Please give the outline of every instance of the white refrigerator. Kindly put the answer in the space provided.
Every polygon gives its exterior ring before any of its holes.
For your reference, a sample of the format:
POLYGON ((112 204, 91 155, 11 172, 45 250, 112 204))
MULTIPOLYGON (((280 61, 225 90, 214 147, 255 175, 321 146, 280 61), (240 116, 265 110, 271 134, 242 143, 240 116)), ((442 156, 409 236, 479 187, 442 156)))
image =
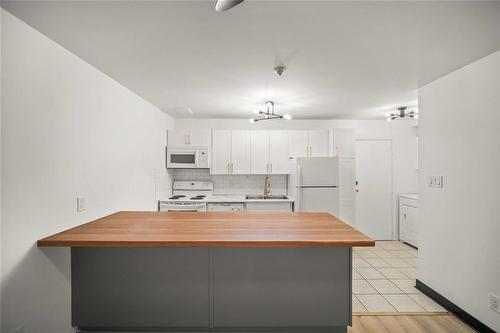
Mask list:
POLYGON ((335 216, 339 215, 339 162, 337 157, 300 157, 291 159, 291 173, 289 177, 288 186, 289 196, 295 199, 295 211, 310 212, 328 212, 335 216))

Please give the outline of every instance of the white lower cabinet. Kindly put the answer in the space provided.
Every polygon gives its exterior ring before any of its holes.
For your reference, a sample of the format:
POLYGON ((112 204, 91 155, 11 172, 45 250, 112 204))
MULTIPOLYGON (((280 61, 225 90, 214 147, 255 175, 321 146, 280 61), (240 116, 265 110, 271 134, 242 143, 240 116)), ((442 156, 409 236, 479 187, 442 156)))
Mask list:
POLYGON ((247 211, 269 211, 284 212, 288 212, 292 211, 292 203, 290 202, 284 201, 272 202, 268 201, 266 202, 248 202, 246 203, 246 207, 247 211))
POLYGON ((402 196, 400 197, 399 212, 399 238, 403 241, 416 247, 418 247, 418 199, 402 196))

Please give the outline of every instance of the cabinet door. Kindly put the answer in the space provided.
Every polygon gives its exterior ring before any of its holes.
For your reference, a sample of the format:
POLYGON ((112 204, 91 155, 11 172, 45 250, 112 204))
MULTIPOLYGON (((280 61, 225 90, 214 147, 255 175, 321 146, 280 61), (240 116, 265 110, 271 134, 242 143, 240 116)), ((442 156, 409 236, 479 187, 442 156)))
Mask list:
POLYGON ((211 131, 209 130, 198 130, 194 131, 191 131, 188 133, 189 137, 188 136, 190 146, 210 146, 211 144, 211 131))
POLYGON ((309 147, 308 138, 308 131, 288 131, 288 141, 289 141, 288 145, 289 157, 303 157, 308 156, 308 145, 309 147))
POLYGON ((212 163, 211 174, 228 174, 230 170, 230 165, 229 167, 230 159, 230 130, 214 130, 212 133, 213 137, 212 154, 212 163))
POLYGON ((288 139, 287 132, 283 131, 269 131, 269 153, 270 173, 275 174, 286 174, 290 173, 290 168, 288 148, 288 139))
POLYGON ((402 204, 400 206, 400 239, 410 244, 417 246, 417 222, 418 208, 413 207, 402 204))
POLYGON ((211 141, 210 138, 211 130, 200 130, 196 131, 188 130, 169 130, 167 134, 167 138, 168 140, 167 145, 171 147, 185 147, 206 146, 210 146, 211 141))
POLYGON ((291 212, 291 203, 289 202, 271 202, 267 201, 269 202, 247 202, 246 205, 247 211, 265 211, 286 212, 291 212))
POLYGON ((339 128, 333 130, 333 156, 341 158, 355 158, 355 133, 354 129, 350 128, 339 128))
POLYGON ((317 131, 309 131, 309 156, 328 156, 329 146, 329 132, 324 130, 319 130, 317 131))
POLYGON ((236 131, 231 131, 231 171, 232 174, 250 174, 250 131, 244 131, 238 130, 236 131))
POLYGON ((351 225, 355 224, 354 218, 355 214, 355 204, 356 176, 355 171, 356 167, 354 159, 345 159, 341 158, 339 161, 339 183, 340 187, 339 202, 339 218, 343 221, 351 225))
POLYGON ((269 165, 269 135, 267 131, 251 131, 251 174, 267 174, 269 165))

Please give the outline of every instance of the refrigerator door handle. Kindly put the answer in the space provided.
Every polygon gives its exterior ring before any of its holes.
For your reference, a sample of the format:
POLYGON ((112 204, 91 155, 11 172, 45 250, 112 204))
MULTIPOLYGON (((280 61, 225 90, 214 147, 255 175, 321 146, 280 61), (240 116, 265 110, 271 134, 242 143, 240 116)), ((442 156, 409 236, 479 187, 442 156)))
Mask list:
POLYGON ((297 179, 298 177, 297 181, 297 185, 298 187, 302 187, 302 167, 300 163, 299 163, 297 167, 297 179))

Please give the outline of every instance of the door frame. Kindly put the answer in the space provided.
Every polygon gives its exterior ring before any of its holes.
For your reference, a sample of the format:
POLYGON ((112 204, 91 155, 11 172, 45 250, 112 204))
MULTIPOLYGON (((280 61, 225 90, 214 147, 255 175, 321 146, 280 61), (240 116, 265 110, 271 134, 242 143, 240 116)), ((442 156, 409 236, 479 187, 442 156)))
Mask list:
MULTIPOLYGON (((396 200, 395 195, 395 183, 394 181, 395 177, 394 158, 394 154, 393 139, 355 139, 355 146, 358 141, 365 142, 389 142, 390 146, 391 173, 390 178, 391 176, 391 214, 392 226, 391 230, 392 240, 399 240, 398 229, 398 220, 395 218, 399 215, 394 211, 397 206, 395 200, 396 200)), ((356 156, 356 169, 359 162, 358 156, 356 156)), ((356 215, 357 213, 358 205, 356 200, 355 209, 356 215)), ((356 181, 358 181, 358 175, 356 171, 356 181)))

